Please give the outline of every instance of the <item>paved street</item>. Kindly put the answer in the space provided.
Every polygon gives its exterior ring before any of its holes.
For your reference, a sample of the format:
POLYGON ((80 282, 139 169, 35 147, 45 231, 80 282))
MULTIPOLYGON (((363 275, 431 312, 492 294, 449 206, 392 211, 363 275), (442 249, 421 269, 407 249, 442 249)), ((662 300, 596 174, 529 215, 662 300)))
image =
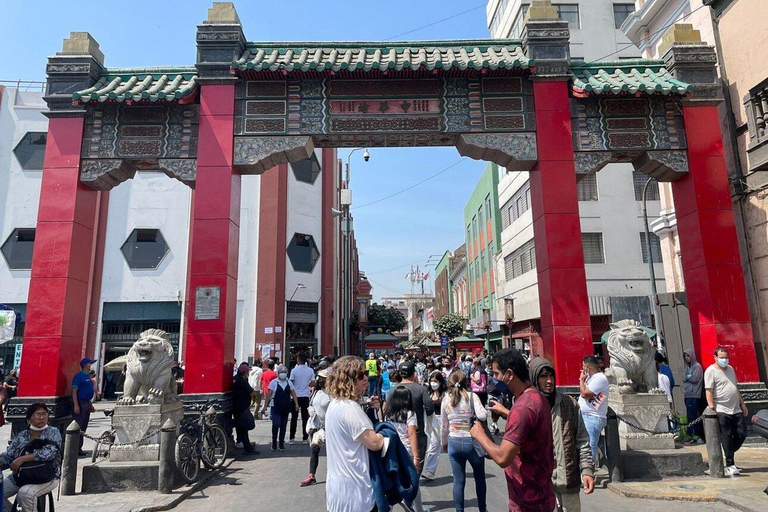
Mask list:
MULTIPOLYGON (((299 512, 320 511, 325 509, 325 458, 323 454, 317 476, 319 484, 308 488, 300 488, 298 484, 308 473, 308 445, 288 445, 286 452, 272 452, 269 446, 271 423, 262 420, 251 434, 251 439, 259 441, 261 454, 250 459, 237 460, 226 473, 212 481, 211 485, 184 502, 179 508, 187 512, 208 512, 213 510, 217 512, 242 511, 245 505, 258 503, 261 510, 278 510, 282 512, 299 512)), ((600 512, 662 512, 689 512, 692 506, 690 502, 682 502, 630 499, 622 497, 607 489, 598 489, 593 496, 584 497, 582 510, 600 512)), ((422 490, 425 509, 433 512, 453 510, 452 491, 452 479, 447 455, 442 453, 435 481, 423 483, 422 490)), ((488 506, 491 511, 507 510, 507 498, 506 485, 502 470, 488 461, 486 465, 488 488, 488 506)), ((467 511, 477 511, 473 480, 468 479, 465 504, 467 511)), ((695 503, 697 512, 709 512, 735 510, 721 504, 707 503, 695 503)))

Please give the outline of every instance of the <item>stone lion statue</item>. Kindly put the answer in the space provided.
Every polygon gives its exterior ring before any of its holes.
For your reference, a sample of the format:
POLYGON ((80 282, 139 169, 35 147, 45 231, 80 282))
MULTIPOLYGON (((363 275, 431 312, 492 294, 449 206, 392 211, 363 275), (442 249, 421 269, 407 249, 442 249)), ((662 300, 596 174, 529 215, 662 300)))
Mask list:
POLYGON ((610 368, 606 372, 610 382, 617 385, 620 393, 639 392, 658 392, 658 378, 655 363, 655 350, 647 334, 638 321, 626 319, 610 324, 610 330, 607 347, 610 358, 610 368))
POLYGON ((157 329, 148 329, 140 334, 139 338, 130 349, 127 356, 126 374, 123 397, 117 403, 125 406, 138 403, 148 403, 161 404, 165 402, 178 400, 176 383, 171 371, 174 360, 173 348, 169 341, 169 336, 165 331, 157 329))

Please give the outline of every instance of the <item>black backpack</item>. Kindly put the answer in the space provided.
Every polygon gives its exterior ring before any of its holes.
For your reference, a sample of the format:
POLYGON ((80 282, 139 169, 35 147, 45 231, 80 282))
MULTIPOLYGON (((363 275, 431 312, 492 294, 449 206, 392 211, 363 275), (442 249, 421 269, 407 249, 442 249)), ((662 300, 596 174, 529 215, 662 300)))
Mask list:
MULTIPOLYGON (((55 461, 30 461, 22 464, 14 475, 14 481, 18 487, 22 487, 26 485, 33 485, 46 483, 55 479, 56 471, 56 465, 55 461)), ((20 455, 34 454, 34 451, 49 445, 55 446, 56 450, 60 450, 59 445, 53 441, 41 439, 35 439, 26 444, 22 450, 20 455)))

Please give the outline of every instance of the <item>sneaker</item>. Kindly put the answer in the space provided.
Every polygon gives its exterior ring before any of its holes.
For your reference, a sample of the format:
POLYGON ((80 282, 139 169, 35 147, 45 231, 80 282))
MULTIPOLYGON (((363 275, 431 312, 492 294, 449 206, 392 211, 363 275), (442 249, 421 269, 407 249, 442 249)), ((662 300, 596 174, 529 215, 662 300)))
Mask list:
POLYGON ((423 479, 429 480, 433 480, 435 475, 432 473, 425 472, 421 475, 423 479))
POLYGON ((277 445, 274 441, 271 446, 272 451, 276 451, 277 449, 277 445))
POLYGON ((725 468, 725 474, 726 476, 735 477, 740 475, 740 472, 738 468, 734 465, 725 468))
POLYGON ((304 487, 313 485, 317 483, 315 478, 311 475, 308 475, 300 484, 301 487, 304 487))
POLYGON ((285 446, 280 446, 279 449, 279 451, 286 451, 286 450, 285 446))
POLYGON ((703 438, 699 438, 696 440, 696 444, 705 444, 705 440, 703 438))
POLYGON ((295 444, 295 440, 294 439, 290 439, 287 443, 287 444, 291 445, 295 444))
POLYGON ((305 445, 309 444, 309 440, 307 439, 303 439, 301 443, 301 444, 305 445))
POLYGON ((243 448, 243 443, 241 442, 237 442, 235 446, 235 448, 243 448))
POLYGON ((252 448, 251 449, 245 450, 243 452, 244 455, 259 455, 260 453, 260 452, 252 448))

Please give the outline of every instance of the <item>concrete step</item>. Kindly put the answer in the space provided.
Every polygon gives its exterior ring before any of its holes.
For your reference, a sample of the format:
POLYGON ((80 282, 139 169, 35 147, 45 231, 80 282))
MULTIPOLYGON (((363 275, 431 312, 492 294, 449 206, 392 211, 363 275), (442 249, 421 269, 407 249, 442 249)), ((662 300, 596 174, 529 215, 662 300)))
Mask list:
POLYGON ((701 476, 708 467, 700 453, 692 451, 679 449, 670 449, 668 450, 649 450, 645 451, 633 450, 625 450, 621 452, 621 460, 624 480, 672 477, 701 476))

